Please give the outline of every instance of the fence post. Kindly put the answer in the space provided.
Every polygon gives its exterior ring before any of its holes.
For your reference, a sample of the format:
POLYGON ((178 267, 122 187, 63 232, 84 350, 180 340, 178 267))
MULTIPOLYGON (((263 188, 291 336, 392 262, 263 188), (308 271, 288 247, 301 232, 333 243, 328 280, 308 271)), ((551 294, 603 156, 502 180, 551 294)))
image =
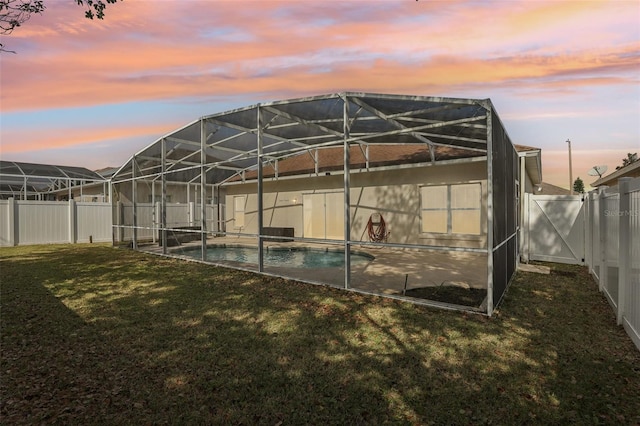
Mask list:
POLYGON ((162 214, 162 202, 155 202, 153 209, 153 238, 152 242, 155 244, 161 237, 159 233, 160 225, 162 214))
POLYGON ((529 226, 530 214, 530 198, 532 194, 524 192, 524 202, 523 221, 522 225, 523 229, 523 237, 521 255, 521 260, 525 263, 529 263, 529 257, 530 253, 529 250, 530 230, 529 226))
POLYGON ((607 274, 606 255, 606 218, 605 213, 606 201, 605 197, 607 186, 601 186, 598 189, 599 206, 598 204, 599 214, 599 235, 600 243, 598 256, 599 272, 599 289, 602 293, 606 285, 607 274))
POLYGON ((625 313, 627 287, 628 283, 628 272, 630 268, 630 255, 631 247, 629 235, 631 231, 630 224, 631 220, 629 183, 633 178, 620 178, 618 183, 619 191, 619 212, 618 216, 619 220, 619 254, 618 258, 619 262, 618 277, 618 299, 617 322, 618 325, 622 324, 622 320, 625 313))
POLYGON ((16 213, 16 200, 11 196, 8 200, 8 241, 10 246, 17 246, 16 235, 16 230, 18 225, 16 221, 17 216, 16 213))
POLYGON ((69 222, 69 243, 73 244, 76 243, 77 236, 76 223, 76 204, 74 200, 70 198, 69 203, 69 210, 68 214, 69 222))
POLYGON ((123 226, 124 222, 124 206, 122 201, 118 201, 117 204, 117 222, 119 226, 118 227, 118 242, 121 243, 124 241, 124 230, 123 226))
POLYGON ((196 204, 193 202, 189 202, 188 215, 188 225, 191 226, 195 226, 196 218, 196 204))
MULTIPOLYGON (((591 218, 590 222, 591 230, 590 228, 591 238, 591 272, 593 276, 596 276, 595 271, 596 265, 599 268, 600 261, 599 260, 600 235, 599 226, 599 220, 595 219, 600 217, 600 203, 598 190, 594 190, 591 194, 591 208, 590 212, 591 218), (595 236, 596 228, 598 231, 598 237, 596 240, 595 236), (597 246, 598 250, 595 250, 597 246)), ((599 276, 598 278, 598 285, 599 283, 599 276)))
POLYGON ((583 194, 583 203, 584 225, 584 263, 590 273, 590 265, 591 246, 590 233, 591 229, 590 224, 590 193, 588 192, 583 194))

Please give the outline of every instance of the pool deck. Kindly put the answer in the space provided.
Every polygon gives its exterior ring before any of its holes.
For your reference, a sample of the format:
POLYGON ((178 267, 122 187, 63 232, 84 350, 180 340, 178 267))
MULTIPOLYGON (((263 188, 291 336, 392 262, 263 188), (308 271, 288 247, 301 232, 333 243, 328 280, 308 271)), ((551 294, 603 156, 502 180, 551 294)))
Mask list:
MULTIPOLYGON (((406 289, 439 286, 457 286, 465 288, 487 288, 487 256, 483 253, 453 251, 402 249, 385 247, 353 246, 352 251, 369 254, 376 258, 366 264, 353 264, 351 270, 351 288, 363 291, 386 295, 401 295, 406 283, 406 289)), ((265 265, 265 273, 308 282, 344 288, 345 276, 344 268, 299 268, 265 265)), ((343 246, 338 244, 323 244, 303 242, 278 242, 264 241, 264 247, 305 247, 318 249, 343 250, 343 246)), ((256 239, 232 237, 217 237, 208 239, 207 245, 230 245, 252 247, 257 247, 256 239)), ((219 265, 257 271, 257 265, 253 264, 233 262, 218 262, 219 265)), ((199 241, 175 247, 168 247, 169 255, 182 257, 179 252, 185 248, 201 246, 199 241)), ((163 249, 156 244, 139 248, 159 255, 163 249)))

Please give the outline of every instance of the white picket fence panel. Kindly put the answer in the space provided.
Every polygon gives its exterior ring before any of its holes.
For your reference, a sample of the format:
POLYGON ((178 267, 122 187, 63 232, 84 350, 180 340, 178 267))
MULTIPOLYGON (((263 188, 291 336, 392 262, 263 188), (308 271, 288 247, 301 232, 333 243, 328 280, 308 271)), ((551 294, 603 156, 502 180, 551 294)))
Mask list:
POLYGON ((59 202, 9 199, 0 201, 0 245, 5 246, 40 244, 90 242, 112 242, 112 209, 110 203, 77 203, 73 200, 66 202, 59 202))
POLYGON ((112 222, 112 205, 109 203, 79 202, 76 205, 76 242, 80 243, 97 242, 105 242, 112 241, 113 235, 111 224, 112 222))
MULTIPOLYGON (((140 242, 147 241, 157 242, 162 225, 161 210, 161 203, 135 203, 135 219, 133 204, 118 203, 116 208, 117 214, 114 221, 116 229, 116 240, 120 242, 133 241, 135 232, 135 239, 140 242)), ((187 203, 166 203, 166 227, 169 229, 189 227, 197 227, 201 225, 202 210, 200 205, 193 202, 187 203)), ((217 205, 206 205, 206 223, 208 232, 219 232, 223 229, 220 224, 224 222, 224 218, 219 217, 217 205)), ((224 207, 219 211, 224 212, 224 207)))
POLYGON ((622 178, 618 187, 604 188, 585 194, 583 204, 581 196, 539 196, 528 194, 525 201, 525 217, 523 243, 521 256, 525 261, 538 260, 572 264, 586 264, 592 276, 616 313, 617 320, 625 329, 640 350, 640 178, 622 178))
MULTIPOLYGON (((120 203, 116 206, 116 217, 113 217, 113 206, 109 203, 81 202, 70 201, 64 202, 21 200, 0 200, 0 246, 39 244, 126 241, 132 241, 135 227, 138 240, 151 240, 156 242, 160 225, 160 204, 144 203, 137 203, 135 223, 133 206, 120 203), (117 229, 114 234, 113 224, 117 229)), ((201 206, 194 203, 167 204, 166 215, 168 229, 199 225, 202 214, 201 206)), ((222 230, 219 224, 225 220, 218 217, 218 206, 206 205, 207 231, 218 232, 222 230)))
POLYGON ((0 200, 0 246, 12 246, 14 245, 12 241, 15 239, 13 228, 13 212, 10 211, 9 206, 14 201, 6 200, 0 200))
POLYGON ((524 227, 526 231, 524 250, 523 256, 529 260, 536 260, 570 264, 585 264, 585 228, 583 195, 542 195, 526 194, 525 205, 525 219, 524 227))
POLYGON ((622 178, 618 186, 591 191, 586 199, 586 262, 593 277, 616 313, 617 322, 623 326, 636 345, 640 350, 640 178, 622 178))

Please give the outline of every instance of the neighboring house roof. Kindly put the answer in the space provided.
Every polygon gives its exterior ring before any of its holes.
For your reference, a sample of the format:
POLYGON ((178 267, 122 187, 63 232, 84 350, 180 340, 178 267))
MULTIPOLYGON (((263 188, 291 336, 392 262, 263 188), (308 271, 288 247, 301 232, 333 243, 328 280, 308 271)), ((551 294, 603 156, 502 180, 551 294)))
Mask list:
POLYGON ((619 179, 625 177, 640 177, 640 161, 636 161, 615 171, 608 175, 600 178, 591 184, 592 187, 605 186, 613 186, 617 185, 619 179))
POLYGON ((514 146, 519 153, 522 152, 527 152, 540 151, 540 148, 522 145, 518 144, 514 144, 514 146))
POLYGON ((106 179, 108 179, 120 168, 118 167, 105 167, 94 171, 101 176, 106 179))
POLYGON ((538 148, 521 145, 514 145, 514 146, 518 152, 519 157, 524 158, 526 172, 530 180, 533 185, 540 185, 542 181, 541 150, 538 148))
POLYGON ((540 182, 542 183, 536 185, 534 195, 571 195, 571 191, 567 189, 545 182, 540 182))

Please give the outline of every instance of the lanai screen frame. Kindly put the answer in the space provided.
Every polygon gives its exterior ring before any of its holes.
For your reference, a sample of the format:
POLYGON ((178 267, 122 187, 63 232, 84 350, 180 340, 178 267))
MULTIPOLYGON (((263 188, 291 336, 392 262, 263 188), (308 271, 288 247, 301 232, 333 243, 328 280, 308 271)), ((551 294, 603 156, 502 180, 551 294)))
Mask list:
MULTIPOLYGON (((234 179, 243 179, 247 171, 257 171, 258 272, 264 273, 263 192, 263 168, 266 162, 276 166, 279 160, 317 148, 342 145, 344 149, 344 252, 345 262, 344 289, 351 289, 351 246, 361 241, 352 241, 350 217, 350 146, 355 143, 365 147, 368 143, 403 144, 425 144, 431 152, 431 161, 435 162, 434 147, 440 145, 482 152, 486 155, 487 173, 487 249, 453 249, 487 252, 487 315, 491 314, 502 298, 515 272, 517 261, 517 208, 516 181, 519 175, 517 153, 490 99, 474 99, 344 92, 304 98, 267 102, 202 117, 164 136, 134 155, 111 177, 112 186, 132 183, 133 221, 133 249, 137 248, 135 208, 137 182, 142 179, 161 183, 162 203, 160 225, 163 253, 167 255, 166 196, 167 183, 175 181, 198 183, 200 187, 202 261, 206 261, 207 228, 206 207, 208 191, 234 179)), ((415 248, 443 250, 443 247, 419 245, 415 248)))

